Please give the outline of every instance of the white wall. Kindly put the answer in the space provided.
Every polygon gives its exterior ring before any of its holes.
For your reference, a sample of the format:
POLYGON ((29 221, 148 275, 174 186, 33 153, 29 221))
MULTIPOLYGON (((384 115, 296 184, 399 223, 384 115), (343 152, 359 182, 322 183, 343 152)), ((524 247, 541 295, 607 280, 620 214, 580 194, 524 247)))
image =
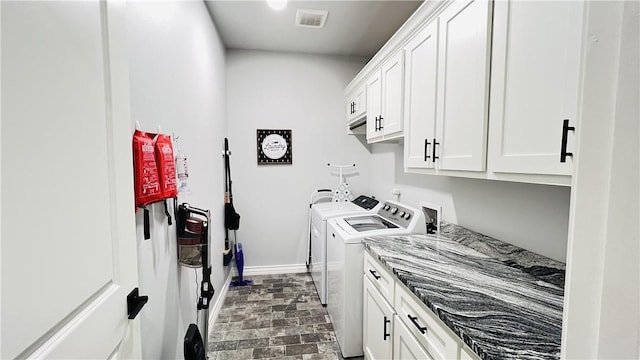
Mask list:
POLYGON ((562 262, 566 261, 570 190, 568 187, 549 186, 497 181, 411 174, 403 173, 403 153, 401 144, 377 144, 372 146, 371 169, 371 191, 379 199, 393 199, 390 190, 395 187, 401 190, 401 201, 417 207, 420 200, 443 205, 443 219, 562 262))
POLYGON ((330 175, 327 163, 356 164, 359 174, 348 179, 356 194, 369 192, 369 154, 366 146, 353 136, 346 135, 345 104, 343 90, 365 62, 332 57, 253 51, 230 50, 227 54, 228 119, 234 199, 234 204, 241 217, 238 239, 244 246, 245 266, 265 266, 305 264, 309 197, 314 190, 321 188, 336 188, 338 177, 330 175), (257 166, 256 129, 292 129, 293 165, 257 166))
MULTIPOLYGON (((216 293, 212 303, 216 301, 229 268, 223 269, 221 255, 224 244, 222 215, 223 203, 223 165, 221 153, 226 129, 225 49, 203 2, 131 2, 127 4, 130 47, 130 73, 132 118, 140 122, 143 130, 154 131, 160 124, 164 133, 174 133, 180 137, 179 144, 187 155, 190 175, 189 182, 192 194, 188 200, 193 206, 210 209, 212 213, 211 231, 212 281, 216 293)), ((152 208, 152 239, 143 240, 141 210, 136 215, 139 264, 140 293, 149 296, 149 302, 141 313, 142 350, 144 359, 167 359, 182 358, 184 334, 189 323, 195 322, 197 301, 195 271, 177 265, 175 226, 168 228, 162 204, 154 204, 152 208)))

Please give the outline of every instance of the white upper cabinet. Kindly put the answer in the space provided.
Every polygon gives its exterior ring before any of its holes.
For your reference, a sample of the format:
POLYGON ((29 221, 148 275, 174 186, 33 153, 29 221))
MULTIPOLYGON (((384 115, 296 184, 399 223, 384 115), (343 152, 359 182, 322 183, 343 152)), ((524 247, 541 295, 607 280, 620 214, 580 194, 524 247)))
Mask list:
POLYGON ((366 86, 363 85, 358 88, 355 93, 354 98, 354 118, 356 119, 366 115, 366 86))
POLYGON ((351 113, 357 112, 357 87, 363 84, 367 103, 366 112, 351 123, 351 133, 365 133, 364 128, 352 129, 366 120, 367 143, 404 138, 404 167, 406 172, 570 186, 573 169, 573 153, 576 148, 575 128, 579 125, 580 89, 585 37, 582 30, 587 6, 584 0, 566 1, 474 0, 457 0, 440 2, 425 2, 347 87, 351 113))
POLYGON ((351 95, 347 95, 346 111, 347 117, 346 115, 347 123, 348 124, 350 124, 354 116, 355 96, 355 94, 349 94, 351 95))
POLYGON ((422 30, 404 47, 405 57, 405 138, 404 144, 405 158, 405 166, 415 168, 433 168, 433 142, 436 136, 437 65, 438 57, 438 19, 436 19, 422 30))
POLYGON ((439 44, 437 117, 438 128, 435 145, 436 149, 436 165, 438 169, 449 170, 484 171, 486 148, 488 113, 489 66, 491 43, 490 44, 492 3, 480 0, 455 1, 439 15, 439 44))
POLYGON ((346 96, 347 100, 346 107, 347 120, 347 124, 350 126, 355 123, 359 120, 366 115, 366 87, 364 84, 357 88, 351 93, 346 96))
POLYGON ((404 69, 403 52, 400 51, 382 66, 382 77, 383 91, 382 116, 379 127, 387 138, 401 133, 403 129, 403 116, 402 112, 403 106, 403 83, 404 69))
POLYGON ((371 75, 367 80, 366 84, 367 104, 367 116, 366 133, 368 142, 382 138, 382 133, 378 129, 378 123, 380 115, 382 112, 382 86, 381 71, 379 70, 371 75))
POLYGON ((584 3, 580 1, 500 1, 495 3, 491 89, 489 170, 496 172, 557 175, 572 175, 573 159, 568 155, 565 162, 561 162, 561 148, 571 153, 574 148, 574 132, 562 128, 567 118, 569 127, 576 126, 579 97, 579 84, 584 3))
POLYGON ((373 142, 386 139, 392 139, 397 138, 403 135, 403 99, 404 69, 403 52, 399 51, 384 63, 380 69, 372 74, 367 81, 367 138, 368 142, 373 142))

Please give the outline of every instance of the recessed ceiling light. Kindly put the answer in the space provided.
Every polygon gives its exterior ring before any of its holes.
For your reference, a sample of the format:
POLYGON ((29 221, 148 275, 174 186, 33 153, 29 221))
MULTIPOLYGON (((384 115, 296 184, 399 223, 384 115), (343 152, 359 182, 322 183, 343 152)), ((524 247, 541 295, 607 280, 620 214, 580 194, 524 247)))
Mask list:
POLYGON ((275 10, 281 10, 285 8, 287 4, 287 0, 266 0, 266 1, 269 6, 270 7, 275 10))

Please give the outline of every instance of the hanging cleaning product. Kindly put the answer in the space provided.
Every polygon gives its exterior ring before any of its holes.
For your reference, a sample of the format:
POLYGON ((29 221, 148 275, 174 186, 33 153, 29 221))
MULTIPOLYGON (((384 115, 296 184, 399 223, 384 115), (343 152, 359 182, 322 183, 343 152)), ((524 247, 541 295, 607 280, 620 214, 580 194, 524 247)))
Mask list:
MULTIPOLYGON (((187 181, 189 175, 188 172, 187 162, 187 158, 185 154, 179 146, 177 146, 178 148, 175 161, 176 161, 177 176, 180 183, 178 188, 178 192, 186 194, 190 194, 191 192, 188 186, 187 181)), ((175 137, 177 144, 178 137, 175 137)))

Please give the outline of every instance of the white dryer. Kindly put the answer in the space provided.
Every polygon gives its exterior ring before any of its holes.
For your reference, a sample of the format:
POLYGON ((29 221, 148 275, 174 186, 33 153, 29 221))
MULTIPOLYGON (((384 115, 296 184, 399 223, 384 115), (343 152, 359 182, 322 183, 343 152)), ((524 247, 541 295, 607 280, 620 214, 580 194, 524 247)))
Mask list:
POLYGON ((327 305, 327 257, 326 228, 327 220, 336 217, 341 216, 376 213, 381 206, 379 201, 367 196, 361 195, 351 202, 336 202, 320 203, 312 205, 311 210, 311 224, 310 228, 311 238, 311 251, 310 272, 320 299, 321 304, 327 305))
POLYGON ((398 235, 412 233, 426 233, 424 213, 407 205, 391 201, 386 201, 375 214, 368 214, 348 215, 327 220, 327 309, 332 322, 338 343, 343 357, 363 356, 363 266, 364 266, 362 241, 365 237, 381 235, 398 235))

